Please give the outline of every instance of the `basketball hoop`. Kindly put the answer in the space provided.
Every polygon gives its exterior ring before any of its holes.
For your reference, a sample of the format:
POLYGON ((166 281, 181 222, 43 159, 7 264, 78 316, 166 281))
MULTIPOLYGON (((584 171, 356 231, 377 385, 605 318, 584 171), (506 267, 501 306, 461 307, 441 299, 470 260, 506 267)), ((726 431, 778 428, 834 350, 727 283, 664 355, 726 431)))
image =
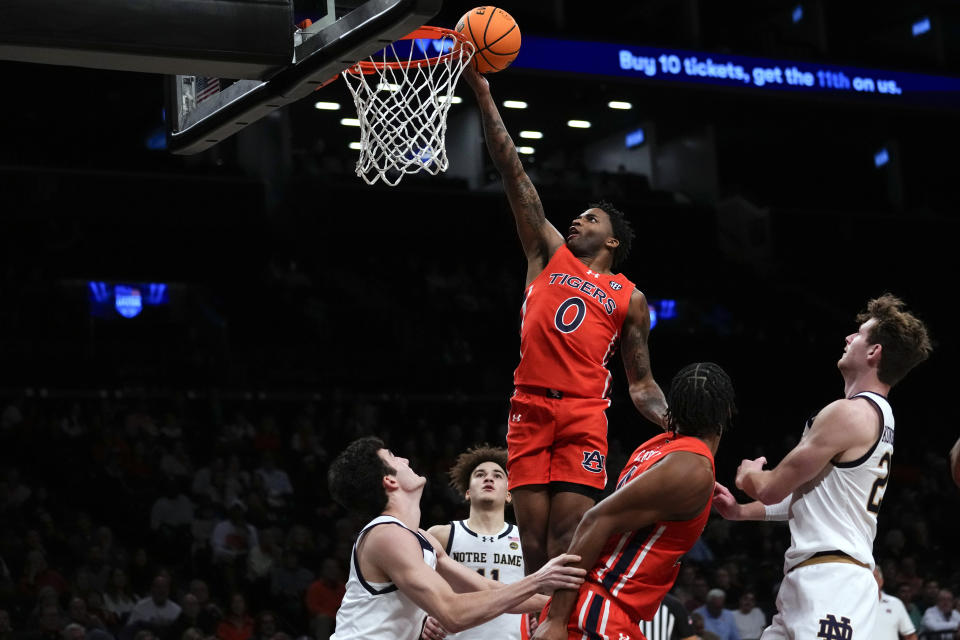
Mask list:
POLYGON ((356 168, 356 174, 372 185, 378 180, 395 187, 404 175, 425 171, 433 175, 446 171, 449 165, 445 149, 446 119, 456 85, 465 66, 474 54, 475 46, 462 34, 454 30, 424 25, 412 33, 342 72, 355 101, 361 131, 360 154, 356 168))

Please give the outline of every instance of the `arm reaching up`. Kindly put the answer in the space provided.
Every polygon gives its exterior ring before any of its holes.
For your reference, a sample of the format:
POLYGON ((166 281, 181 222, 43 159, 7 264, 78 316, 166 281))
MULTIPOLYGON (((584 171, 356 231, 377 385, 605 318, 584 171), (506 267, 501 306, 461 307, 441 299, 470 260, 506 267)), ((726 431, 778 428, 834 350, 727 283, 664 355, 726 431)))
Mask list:
POLYGON ((528 262, 528 284, 544 269, 551 256, 564 242, 563 236, 545 217, 542 204, 536 189, 524 170, 513 141, 506 129, 490 91, 488 81, 469 66, 462 75, 474 91, 481 114, 486 145, 494 164, 502 177, 506 194, 515 218, 519 237, 528 262))

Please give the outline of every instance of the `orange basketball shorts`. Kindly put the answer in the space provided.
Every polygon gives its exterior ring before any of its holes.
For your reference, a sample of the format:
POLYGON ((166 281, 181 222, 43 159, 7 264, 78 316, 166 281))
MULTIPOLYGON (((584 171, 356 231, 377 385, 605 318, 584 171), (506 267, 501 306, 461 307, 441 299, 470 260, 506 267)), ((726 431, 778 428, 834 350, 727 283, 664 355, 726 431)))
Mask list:
MULTIPOLYGON (((568 640, 599 639, 620 640, 646 640, 637 621, 604 589, 595 584, 585 583, 580 588, 577 602, 567 624, 568 640)), ((549 608, 549 602, 539 618, 544 620, 549 608)))
POLYGON ((566 482, 601 490, 606 486, 607 428, 606 410, 610 404, 608 399, 570 397, 543 388, 518 386, 511 397, 507 436, 509 489, 530 485, 566 482))

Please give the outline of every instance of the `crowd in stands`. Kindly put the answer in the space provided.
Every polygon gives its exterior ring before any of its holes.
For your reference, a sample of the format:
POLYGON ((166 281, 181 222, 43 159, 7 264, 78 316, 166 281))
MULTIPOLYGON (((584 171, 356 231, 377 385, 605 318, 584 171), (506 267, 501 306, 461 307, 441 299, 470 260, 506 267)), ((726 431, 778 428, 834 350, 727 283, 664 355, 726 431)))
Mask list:
MULTIPOLYGON (((219 399, 160 394, 150 398, 107 397, 66 400, 18 395, 0 402, 0 435, 4 469, 0 481, 0 640, 287 640, 329 637, 344 586, 353 537, 362 525, 333 503, 326 491, 325 468, 331 457, 353 438, 373 433, 384 434, 429 480, 423 503, 424 526, 465 516, 463 503, 448 485, 445 473, 459 452, 474 443, 503 441, 500 406, 355 401, 344 395, 328 402, 219 399), (443 416, 459 418, 434 429, 443 416)), ((714 516, 697 546, 689 553, 673 590, 704 630, 726 640, 755 638, 772 614, 788 532, 778 523, 730 523, 714 516)), ((957 599, 958 576, 951 545, 956 532, 936 527, 941 523, 920 510, 926 504, 957 504, 948 476, 929 473, 888 493, 876 553, 890 593, 903 601, 918 631, 956 633, 960 619, 957 599)), ((609 464, 620 465, 634 445, 612 439, 609 464)))

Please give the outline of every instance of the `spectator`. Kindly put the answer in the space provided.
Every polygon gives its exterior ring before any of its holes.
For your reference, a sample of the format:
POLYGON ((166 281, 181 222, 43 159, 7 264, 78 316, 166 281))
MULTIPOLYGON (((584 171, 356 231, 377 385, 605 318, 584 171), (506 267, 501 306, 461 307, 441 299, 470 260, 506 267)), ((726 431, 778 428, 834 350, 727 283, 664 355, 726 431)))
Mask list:
POLYGON ((178 550, 189 536, 189 531, 194 515, 194 506, 191 500, 182 492, 178 481, 169 478, 164 485, 164 493, 153 504, 151 511, 150 526, 155 535, 158 545, 174 545, 178 550))
POLYGON ((104 608, 115 616, 118 626, 124 626, 139 597, 131 589, 126 571, 121 567, 115 567, 111 573, 111 578, 104 592, 104 608))
POLYGON ((237 498, 230 506, 227 519, 223 520, 216 525, 211 536, 212 561, 221 571, 219 578, 225 590, 235 590, 239 583, 239 577, 245 574, 247 557, 251 549, 258 545, 257 529, 246 521, 246 505, 237 498))
POLYGON ((228 611, 216 628, 216 637, 220 640, 251 640, 254 632, 254 622, 252 617, 248 614, 245 597, 240 593, 234 593, 231 597, 228 611))
POLYGON ((32 488, 21 482, 19 469, 15 467, 10 467, 7 471, 6 479, 7 483, 5 495, 5 506, 10 509, 19 509, 29 500, 33 493, 32 488))
POLYGON ((742 640, 758 640, 767 624, 766 616, 763 611, 756 607, 756 600, 753 592, 747 591, 739 598, 739 608, 731 611, 738 632, 742 640))
POLYGON ((255 633, 252 640, 271 640, 278 631, 276 617, 272 611, 268 610, 264 610, 257 616, 256 623, 255 633))
POLYGON ((299 556, 296 551, 287 549, 282 552, 282 562, 271 569, 270 586, 271 595, 276 599, 288 599, 300 602, 315 577, 313 573, 300 565, 299 556))
POLYGON ((44 604, 40 609, 36 618, 36 625, 26 636, 28 640, 62 640, 61 633, 68 623, 67 619, 56 603, 52 604, 44 604))
POLYGON ((734 584, 730 572, 724 565, 714 570, 712 586, 724 591, 730 602, 738 602, 742 594, 742 590, 739 586, 734 584))
POLYGON ((144 628, 153 631, 155 635, 161 630, 171 625, 177 619, 181 612, 181 607, 169 599, 170 587, 169 577, 163 575, 157 575, 152 582, 150 596, 143 598, 137 602, 130 615, 126 626, 138 631, 144 628))
POLYGON ((267 451, 263 454, 261 467, 255 472, 263 479, 267 494, 268 503, 272 508, 280 509, 286 507, 288 498, 293 495, 293 488, 287 473, 276 466, 276 456, 273 451, 267 451))
POLYGON ((246 506, 241 500, 235 499, 229 506, 227 517, 216 525, 211 536, 211 547, 215 564, 231 564, 237 560, 245 560, 250 550, 259 544, 256 528, 247 523, 245 518, 246 506))
POLYGON ((692 625, 700 640, 721 640, 719 636, 707 629, 706 630, 704 616, 700 613, 695 611, 690 614, 692 625))
POLYGON ((19 589, 22 596, 31 600, 37 597, 40 590, 44 587, 51 587, 60 596, 68 590, 68 583, 58 571, 49 567, 43 552, 39 550, 33 550, 27 554, 22 577, 19 583, 19 589))
POLYGON ((879 564, 874 568, 874 575, 878 585, 880 607, 874 634, 877 640, 917 640, 916 630, 902 602, 897 598, 887 594, 883 591, 884 581, 884 576, 879 564))
POLYGON ((141 547, 135 550, 132 559, 128 572, 130 588, 135 594, 146 594, 151 590, 154 577, 157 575, 157 569, 153 561, 145 548, 141 547))
POLYGON ((194 498, 198 499, 202 496, 210 497, 213 487, 213 477, 218 472, 222 472, 226 469, 223 457, 215 457, 209 464, 198 469, 194 474, 192 482, 191 491, 194 498))
POLYGON ((949 590, 941 589, 938 593, 936 604, 925 610, 922 622, 922 632, 938 632, 942 637, 943 632, 954 631, 956 637, 960 638, 960 633, 957 633, 960 628, 960 611, 955 610, 953 594, 949 590))
POLYGON ((904 582, 899 585, 897 589, 897 597, 903 604, 910 618, 911 622, 915 629, 919 629, 921 625, 923 613, 913 600, 914 592, 909 582, 904 582))
POLYGON ((75 622, 71 622, 64 627, 60 635, 62 640, 86 640, 86 629, 80 624, 75 622))
POLYGON ((239 455, 233 454, 228 458, 226 467, 224 473, 224 483, 227 496, 239 497, 245 495, 252 485, 251 474, 243 468, 239 455))
POLYGON ((190 581, 189 589, 189 593, 193 594, 197 599, 200 607, 202 611, 217 623, 222 619, 223 613, 220 607, 211 598, 209 588, 206 582, 201 579, 194 579, 190 581))
POLYGON ((326 640, 332 632, 337 611, 345 593, 345 580, 340 562, 333 558, 326 558, 323 562, 319 578, 312 583, 306 593, 305 602, 311 630, 316 640, 326 640))
POLYGON ((696 609, 695 613, 700 613, 703 617, 705 628, 718 636, 720 640, 741 640, 732 613, 724 608, 726 594, 722 589, 710 589, 707 595, 706 604, 696 609))
POLYGON ((938 601, 938 596, 940 592, 940 583, 936 580, 927 580, 924 583, 919 600, 918 605, 924 612, 928 609, 937 605, 938 601))
POLYGON ((282 616, 297 624, 305 622, 304 596, 314 578, 313 573, 300 565, 298 552, 287 548, 282 555, 282 561, 279 565, 272 567, 270 581, 270 593, 272 600, 282 616))
POLYGON ((180 599, 181 611, 177 618, 163 634, 163 640, 181 640, 182 636, 190 629, 196 629, 205 637, 213 634, 219 622, 219 617, 201 607, 200 600, 192 593, 188 592, 180 599))
POLYGON ((684 601, 684 605, 689 611, 693 611, 705 605, 707 596, 709 590, 709 586, 706 578, 701 575, 696 575, 693 580, 690 591, 691 595, 688 599, 684 601))
POLYGON ((67 611, 69 622, 78 625, 83 628, 86 632, 93 629, 99 629, 106 630, 106 625, 104 621, 95 615, 91 614, 87 608, 86 601, 78 595, 75 595, 70 598, 67 611))
POLYGON ((263 531, 259 537, 259 544, 251 550, 247 560, 247 571, 246 576, 252 591, 252 599, 257 602, 269 594, 270 580, 272 569, 279 563, 281 551, 277 543, 281 533, 274 527, 263 531))
POLYGON ((102 593, 98 591, 91 591, 86 594, 86 608, 89 615, 101 620, 105 626, 104 630, 111 632, 119 627, 119 622, 117 618, 113 613, 106 609, 102 593))
POLYGON ((97 544, 92 544, 87 549, 82 563, 78 566, 74 575, 73 583, 76 589, 83 593, 92 590, 101 592, 105 590, 110 576, 110 567, 104 562, 101 547, 97 544))

